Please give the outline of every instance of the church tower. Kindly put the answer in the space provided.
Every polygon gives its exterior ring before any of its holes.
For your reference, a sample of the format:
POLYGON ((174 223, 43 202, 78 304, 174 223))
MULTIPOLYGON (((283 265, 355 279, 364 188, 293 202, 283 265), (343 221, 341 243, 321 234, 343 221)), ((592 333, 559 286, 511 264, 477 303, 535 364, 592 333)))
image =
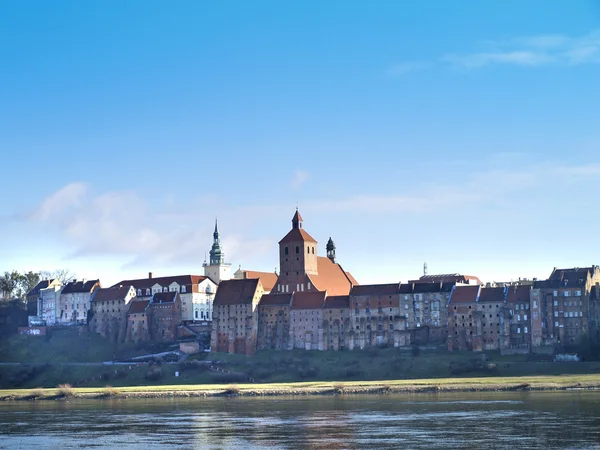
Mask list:
POLYGON ((297 209, 292 219, 292 228, 284 238, 279 242, 280 264, 280 275, 292 279, 303 280, 306 275, 318 275, 317 260, 317 241, 308 233, 303 228, 303 219, 297 209))
POLYGON ((209 253, 209 265, 205 261, 203 265, 204 269, 204 275, 210 277, 215 283, 219 284, 222 281, 231 279, 231 264, 225 263, 225 255, 221 248, 220 235, 218 229, 218 221, 215 219, 215 226, 213 234, 213 242, 212 247, 209 253))
POLYGON ((336 256, 335 254, 336 248, 334 243, 331 237, 330 237, 328 241, 326 246, 327 256, 334 264, 336 263, 335 258, 336 260, 336 256))

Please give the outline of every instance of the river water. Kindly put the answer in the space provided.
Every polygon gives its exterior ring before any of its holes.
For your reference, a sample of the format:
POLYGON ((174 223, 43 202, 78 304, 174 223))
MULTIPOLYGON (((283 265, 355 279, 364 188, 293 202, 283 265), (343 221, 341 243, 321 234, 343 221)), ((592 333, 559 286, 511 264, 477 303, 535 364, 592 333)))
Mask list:
POLYGON ((365 396, 269 398, 127 399, 20 402, 0 402, 0 448, 15 449, 65 449, 84 448, 107 449, 247 449, 270 448, 310 449, 407 448, 422 449, 453 448, 600 449, 600 392, 523 392, 428 394, 365 396))

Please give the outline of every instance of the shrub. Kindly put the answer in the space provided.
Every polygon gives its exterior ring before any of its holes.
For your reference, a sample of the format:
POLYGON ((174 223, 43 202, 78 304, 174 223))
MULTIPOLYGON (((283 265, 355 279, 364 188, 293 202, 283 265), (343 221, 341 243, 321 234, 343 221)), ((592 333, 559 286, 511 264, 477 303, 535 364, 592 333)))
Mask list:
POLYGON ((343 394, 345 391, 345 385, 342 383, 337 383, 333 385, 333 389, 334 393, 339 394, 343 394))
POLYGON ((61 397, 65 398, 67 397, 71 397, 75 394, 74 390, 70 384, 62 384, 57 386, 57 397, 61 397))
POLYGON ((107 386, 103 389, 102 393, 102 396, 107 397, 117 397, 121 395, 121 391, 111 386, 107 386))
POLYGON ((151 381, 156 381, 162 378, 162 371, 159 367, 155 367, 148 371, 145 378, 151 381))
POLYGON ((44 397, 45 393, 43 389, 41 388, 37 388, 30 391, 28 396, 26 396, 30 399, 38 399, 44 397))
POLYGON ((223 391, 223 395, 228 396, 230 396, 239 395, 240 391, 240 388, 236 385, 229 385, 228 388, 223 391))

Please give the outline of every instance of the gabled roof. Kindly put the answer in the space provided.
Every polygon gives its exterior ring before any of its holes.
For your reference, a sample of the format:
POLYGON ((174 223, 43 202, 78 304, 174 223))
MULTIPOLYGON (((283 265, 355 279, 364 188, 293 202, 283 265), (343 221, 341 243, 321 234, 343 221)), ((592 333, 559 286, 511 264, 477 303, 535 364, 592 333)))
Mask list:
POLYGON ((277 282, 278 276, 275 272, 265 272, 246 270, 242 270, 244 280, 245 279, 260 279, 263 287, 265 291, 272 291, 277 282))
POLYGON ((480 291, 479 298, 479 302, 488 302, 501 303, 505 301, 505 287, 482 287, 480 291))
POLYGON ((294 292, 292 300, 291 309, 319 309, 323 308, 325 302, 326 292, 322 291, 312 291, 310 292, 294 292))
POLYGON ((155 304, 162 303, 174 303, 177 297, 178 293, 179 292, 158 292, 153 295, 151 303, 155 304))
POLYGON ((478 298, 480 287, 479 285, 467 286, 469 285, 458 285, 454 287, 454 288, 450 297, 450 303, 475 303, 478 298))
POLYGON ((168 287, 174 282, 181 286, 188 286, 192 287, 192 292, 195 292, 194 285, 196 290, 198 285, 203 281, 211 278, 201 275, 193 275, 190 274, 186 275, 181 275, 161 277, 144 278, 140 279, 126 280, 119 282, 113 286, 124 285, 132 285, 136 289, 151 289, 156 283, 163 287, 168 287))
POLYGON ((357 281, 350 272, 346 271, 345 272, 345 273, 347 277, 353 286, 356 286, 360 284, 357 281))
POLYGON ((389 284, 381 284, 363 285, 353 286, 349 294, 353 296, 372 295, 395 295, 399 293, 399 283, 391 283, 389 284))
POLYGON ((350 304, 349 300, 350 296, 348 295, 341 296, 327 296, 325 300, 324 309, 340 309, 349 308, 350 304))
POLYGON ((115 300, 123 300, 129 293, 131 286, 114 286, 116 287, 104 288, 100 288, 96 290, 92 299, 92 302, 108 301, 115 300))
POLYGON ((508 290, 506 298, 506 303, 516 303, 529 302, 530 299, 531 287, 530 285, 519 285, 517 286, 512 286, 508 287, 508 290))
POLYGON ((146 300, 138 301, 140 300, 136 301, 131 301, 130 306, 128 313, 129 314, 143 313, 146 309, 148 306, 150 302, 150 300, 146 300))
POLYGON ((215 306, 224 305, 247 304, 251 304, 259 285, 262 286, 259 279, 233 279, 222 281, 217 290, 213 304, 215 306))
POLYGON ((342 267, 338 264, 332 262, 328 257, 317 257, 317 267, 318 275, 308 275, 311 282, 318 291, 326 291, 331 295, 348 295, 351 289, 352 284, 342 267))
POLYGON ((583 268, 554 269, 548 280, 549 287, 565 288, 574 287, 585 287, 587 281, 594 271, 595 267, 587 267, 583 268))
POLYGON ((292 299, 292 293, 274 293, 270 294, 266 294, 262 296, 258 306, 277 306, 275 305, 284 306, 290 306, 292 299))
POLYGON ((399 286, 399 293, 404 294, 411 294, 413 291, 414 284, 412 283, 404 283, 399 286))
POLYGON ((32 289, 27 293, 27 296, 39 295, 41 289, 44 289, 49 287, 51 283, 55 281, 54 279, 45 279, 47 280, 42 280, 32 289))
POLYGON ((279 241, 279 244, 283 243, 296 242, 307 242, 318 243, 308 232, 301 228, 293 228, 288 232, 284 238, 279 241))
POLYGON ((97 284, 99 284, 99 280, 97 279, 95 280, 88 280, 83 283, 83 280, 79 281, 75 280, 68 283, 64 287, 61 294, 80 293, 90 293, 97 284))

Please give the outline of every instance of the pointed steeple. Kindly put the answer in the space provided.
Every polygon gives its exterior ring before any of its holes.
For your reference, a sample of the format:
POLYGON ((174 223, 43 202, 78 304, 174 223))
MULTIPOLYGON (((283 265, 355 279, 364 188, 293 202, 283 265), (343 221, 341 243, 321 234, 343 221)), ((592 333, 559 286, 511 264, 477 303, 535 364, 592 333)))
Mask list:
POLYGON ((293 217, 292 222, 292 228, 295 229, 302 228, 302 224, 303 220, 298 210, 298 208, 296 208, 296 211, 293 217))
POLYGON ((218 228, 218 222, 215 218, 215 227, 213 235, 213 244, 211 249, 209 253, 210 257, 210 265, 216 265, 220 264, 224 262, 224 254, 222 251, 220 244, 220 238, 218 228))

